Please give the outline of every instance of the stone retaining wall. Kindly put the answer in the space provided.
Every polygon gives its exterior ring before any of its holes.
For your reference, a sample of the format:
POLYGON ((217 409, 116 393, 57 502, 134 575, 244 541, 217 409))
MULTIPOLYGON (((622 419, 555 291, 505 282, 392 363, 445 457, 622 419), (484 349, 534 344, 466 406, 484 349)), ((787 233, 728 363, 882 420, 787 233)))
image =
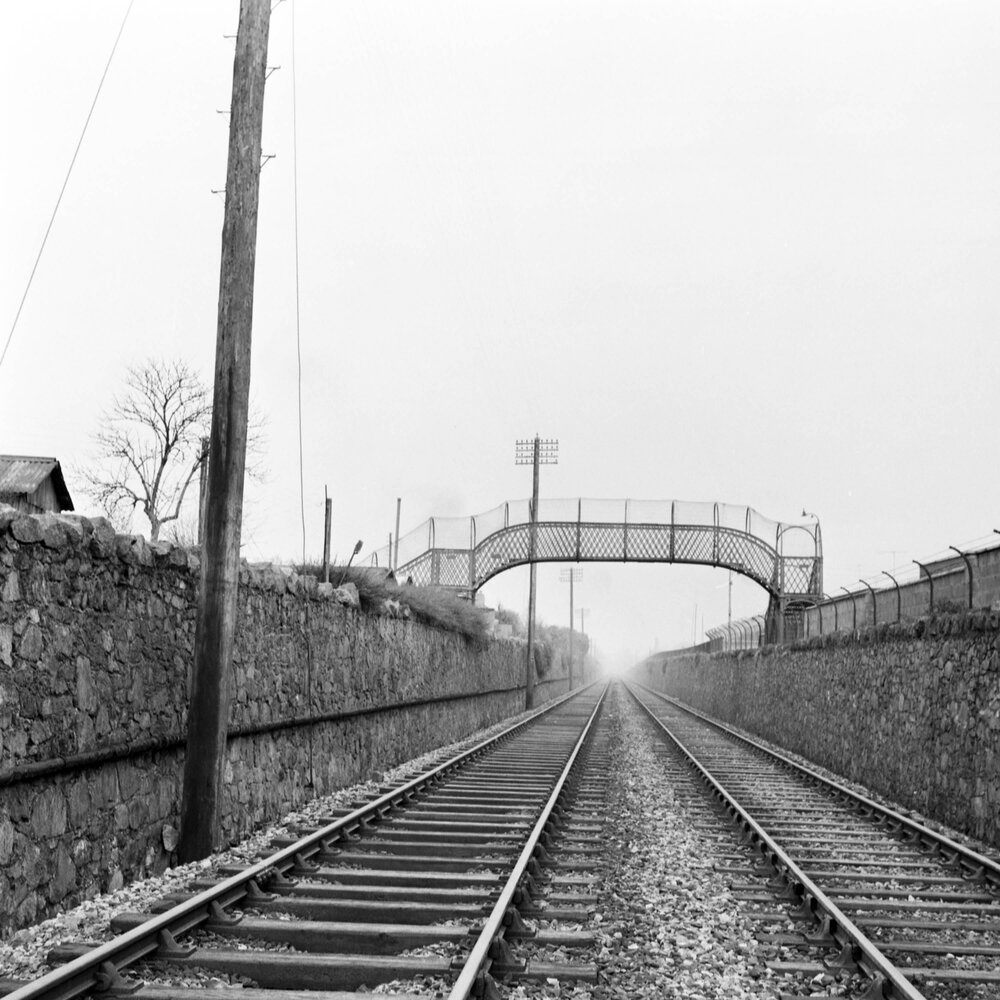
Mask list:
POLYGON ((839 634, 751 652, 706 654, 651 659, 637 669, 635 678, 721 720, 744 728, 924 814, 1000 847, 1000 613, 976 611, 869 629, 856 636, 839 634))
MULTIPOLYGON (((140 537, 117 535, 105 521, 65 515, 26 516, 0 506, 0 936, 76 901, 170 864, 178 820, 199 567, 197 556, 165 543, 150 544, 140 537)), ((238 638, 233 668, 223 836, 229 843, 311 797, 378 774, 388 767, 522 711, 524 646, 513 642, 473 643, 461 636, 407 620, 365 615, 332 599, 330 589, 303 578, 245 567, 241 573, 238 638)), ((561 692, 555 684, 538 685, 538 703, 561 692)))

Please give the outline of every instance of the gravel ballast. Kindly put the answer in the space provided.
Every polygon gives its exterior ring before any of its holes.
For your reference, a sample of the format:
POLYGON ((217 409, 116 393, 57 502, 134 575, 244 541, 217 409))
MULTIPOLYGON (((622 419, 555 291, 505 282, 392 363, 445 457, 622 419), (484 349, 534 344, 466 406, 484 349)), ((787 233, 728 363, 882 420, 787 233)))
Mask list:
POLYGON ((777 997, 778 991, 750 923, 743 915, 724 878, 712 867, 717 841, 707 839, 692 826, 690 818, 653 747, 649 731, 634 710, 624 711, 625 695, 617 689, 611 746, 612 772, 619 776, 609 791, 607 830, 610 859, 599 927, 601 982, 594 992, 595 1000, 644 997, 699 999, 777 997))
MULTIPOLYGON (((589 931, 595 936, 593 948, 522 948, 525 957, 548 961, 597 964, 597 983, 549 980, 512 982, 501 986, 505 998, 561 997, 574 1000, 618 1000, 659 997, 692 1000, 777 1000, 784 993, 830 997, 852 992, 858 983, 836 982, 829 975, 805 976, 771 971, 766 964, 769 959, 794 957, 785 949, 758 941, 757 931, 786 932, 794 929, 788 919, 769 924, 751 919, 754 908, 729 888, 734 876, 721 869, 746 864, 752 855, 739 846, 733 826, 719 823, 716 808, 687 769, 670 758, 620 685, 610 691, 604 715, 609 734, 600 754, 611 777, 602 793, 603 815, 593 815, 594 833, 604 842, 600 855, 590 855, 571 845, 554 850, 566 874, 599 876, 600 882, 586 922, 535 921, 540 928, 558 932, 589 931)), ((230 850, 94 899, 0 943, 0 979, 31 979, 46 971, 45 956, 57 943, 110 939, 109 918, 122 910, 141 911, 168 893, 183 890, 192 879, 209 876, 224 866, 256 860, 272 839, 316 822, 332 810, 379 795, 379 783, 367 782, 317 800, 230 850)), ((405 764, 384 775, 382 785, 397 785, 517 720, 511 720, 405 764)), ((443 996, 448 986, 440 980, 427 978, 376 987, 376 994, 404 988, 408 994, 443 996)), ((157 968, 164 982, 197 982, 196 974, 157 968)), ((412 953, 453 957, 455 945, 429 945, 412 953)), ((239 985, 205 973, 208 985, 239 985)), ((574 820, 589 830, 591 819, 580 815, 574 820)), ((777 902, 756 907, 768 911, 782 909, 777 902)))

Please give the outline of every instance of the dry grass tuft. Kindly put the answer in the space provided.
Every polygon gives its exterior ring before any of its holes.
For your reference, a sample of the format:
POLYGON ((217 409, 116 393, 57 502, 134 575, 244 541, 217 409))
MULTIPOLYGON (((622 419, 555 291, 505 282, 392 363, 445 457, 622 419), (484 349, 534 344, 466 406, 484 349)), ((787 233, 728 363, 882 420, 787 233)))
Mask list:
MULTIPOLYGON (((397 601, 409 608, 413 618, 421 623, 459 634, 478 643, 485 643, 490 636, 490 621, 487 613, 449 591, 440 588, 398 584, 382 571, 353 566, 330 568, 330 582, 337 586, 343 583, 354 583, 358 590, 362 610, 368 613, 380 613, 385 600, 397 601)), ((321 577, 322 569, 319 565, 306 565, 301 574, 321 577)))

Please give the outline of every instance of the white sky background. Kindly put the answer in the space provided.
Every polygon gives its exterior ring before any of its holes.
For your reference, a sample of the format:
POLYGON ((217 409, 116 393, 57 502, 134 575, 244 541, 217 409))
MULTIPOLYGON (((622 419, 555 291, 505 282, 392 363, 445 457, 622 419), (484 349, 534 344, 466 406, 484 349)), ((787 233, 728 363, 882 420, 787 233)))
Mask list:
MULTIPOLYGON (((559 438, 559 465, 542 468, 542 496, 672 498, 748 504, 780 521, 814 510, 823 524, 827 592, 1000 528, 997 456, 1000 284, 1000 5, 991 2, 544 2, 283 2, 272 15, 264 151, 257 263, 252 395, 268 420, 264 484, 249 486, 244 553, 252 561, 300 557, 294 282, 291 22, 296 3, 300 260, 307 554, 320 555, 324 483, 334 499, 334 552, 384 545, 403 496, 403 532, 429 517, 477 513, 530 494, 530 469, 513 465, 515 438, 559 438)), ((136 1, 0 376, 0 452, 53 455, 73 469, 129 364, 151 356, 184 356, 212 379, 222 210, 228 119, 236 2, 136 1)), ((1 0, 0 336, 5 339, 126 4, 1 0)), ((607 661, 686 643, 726 617, 726 572, 705 567, 587 564, 575 596, 607 661)), ((539 618, 566 624, 569 598, 556 564, 539 567, 539 618)), ((527 570, 507 573, 483 588, 488 603, 526 609, 527 570)), ((763 611, 767 595, 741 578, 733 586, 734 617, 763 611)), ((79 510, 88 508, 80 485, 69 479, 79 510)))

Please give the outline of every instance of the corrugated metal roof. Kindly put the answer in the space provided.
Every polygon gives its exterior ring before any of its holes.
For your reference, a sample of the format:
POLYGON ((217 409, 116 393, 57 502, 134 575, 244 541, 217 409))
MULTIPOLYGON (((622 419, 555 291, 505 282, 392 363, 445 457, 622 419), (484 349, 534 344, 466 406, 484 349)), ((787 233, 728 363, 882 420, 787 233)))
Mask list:
POLYGON ((0 455, 0 492, 13 493, 31 493, 39 486, 58 464, 56 458, 26 456, 0 455))
POLYGON ((32 456, 0 455, 0 494, 32 494, 46 478, 51 475, 54 489, 63 509, 73 510, 73 504, 64 480, 59 462, 55 458, 32 456))

